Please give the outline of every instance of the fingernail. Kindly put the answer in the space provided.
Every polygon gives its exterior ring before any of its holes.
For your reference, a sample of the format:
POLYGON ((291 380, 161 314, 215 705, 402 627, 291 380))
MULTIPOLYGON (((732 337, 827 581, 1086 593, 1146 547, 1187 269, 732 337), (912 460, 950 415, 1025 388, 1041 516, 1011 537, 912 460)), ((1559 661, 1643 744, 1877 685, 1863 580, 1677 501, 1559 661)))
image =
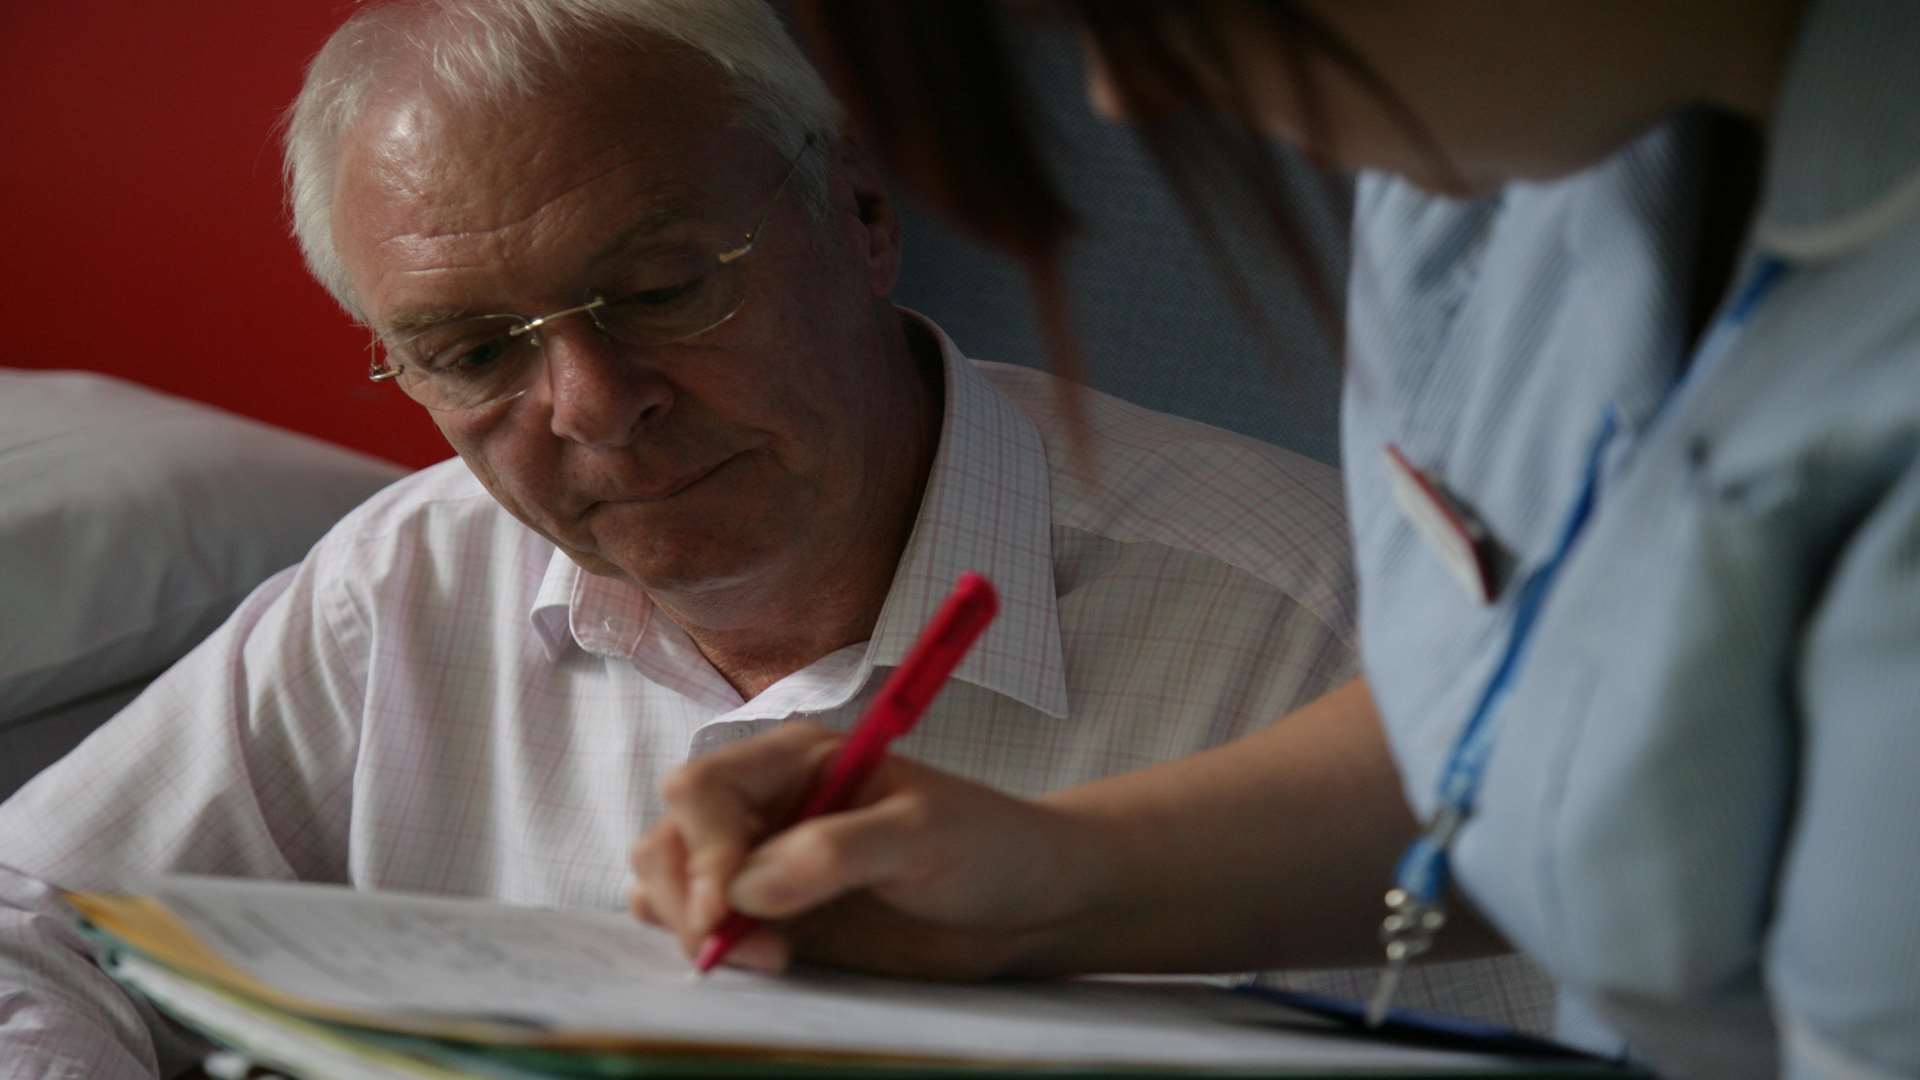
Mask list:
POLYGON ((696 918, 703 924, 711 925, 723 917, 724 912, 716 910, 720 900, 718 887, 710 877, 699 877, 693 884, 689 899, 691 909, 696 918))
POLYGON ((757 866, 751 866, 738 875, 733 882, 732 895, 745 903, 745 905, 756 911, 763 911, 779 899, 779 886, 767 871, 757 866))

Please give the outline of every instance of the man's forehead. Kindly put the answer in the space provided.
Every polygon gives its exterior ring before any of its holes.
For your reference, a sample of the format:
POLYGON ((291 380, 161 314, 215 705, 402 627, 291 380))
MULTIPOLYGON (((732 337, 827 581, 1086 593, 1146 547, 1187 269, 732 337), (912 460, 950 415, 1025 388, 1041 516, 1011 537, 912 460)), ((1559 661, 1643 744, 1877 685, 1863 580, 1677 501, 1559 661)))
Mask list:
MULTIPOLYGON (((452 250, 471 263, 511 262, 525 255, 532 236, 545 246, 613 242, 697 216, 732 171, 741 147, 755 138, 731 122, 733 107, 716 72, 703 59, 664 54, 644 63, 582 65, 579 80, 559 92, 477 104, 455 102, 417 82, 375 97, 343 144, 336 181, 335 238, 351 269, 381 275, 416 264, 447 268, 441 256, 452 250)), ((361 280, 356 289, 383 290, 387 282, 361 280)), ((362 304, 377 310, 385 297, 362 295, 362 304)))
POLYGON ((667 199, 677 190, 707 187, 717 145, 739 130, 729 123, 734 107, 708 64, 690 65, 673 53, 615 66, 603 63, 585 68, 580 81, 551 92, 476 102, 458 102, 429 85, 402 86, 377 96, 348 137, 341 158, 341 169, 363 174, 339 179, 366 180, 393 196, 483 214, 503 214, 501 225, 533 207, 512 205, 528 199, 543 200, 616 169, 638 172, 667 199))

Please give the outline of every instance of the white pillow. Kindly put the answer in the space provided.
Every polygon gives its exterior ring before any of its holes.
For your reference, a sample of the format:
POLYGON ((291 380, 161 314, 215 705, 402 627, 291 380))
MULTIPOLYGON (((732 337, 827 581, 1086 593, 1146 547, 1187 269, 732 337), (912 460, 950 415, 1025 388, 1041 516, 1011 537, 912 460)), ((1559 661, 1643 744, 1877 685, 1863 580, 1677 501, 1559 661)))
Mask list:
POLYGON ((398 466, 110 377, 87 373, 0 370, 0 645, 0 727, 100 690, 162 671, 211 631, 264 577, 299 560, 335 519, 404 472, 398 466))

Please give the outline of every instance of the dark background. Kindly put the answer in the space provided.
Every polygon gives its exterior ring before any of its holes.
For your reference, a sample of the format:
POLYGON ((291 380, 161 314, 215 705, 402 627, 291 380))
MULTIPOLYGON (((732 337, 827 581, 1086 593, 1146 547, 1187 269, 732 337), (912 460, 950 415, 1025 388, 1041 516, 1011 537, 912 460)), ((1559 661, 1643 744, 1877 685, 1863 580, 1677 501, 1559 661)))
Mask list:
MULTIPOLYGON (((437 461, 450 453, 422 412, 394 388, 365 380, 365 337, 306 275, 288 231, 279 176, 278 120, 311 54, 352 6, 327 2, 204 0, 188 6, 117 0, 10 3, 0 17, 0 208, 6 219, 0 366, 102 370, 411 465, 437 461)), ((1276 336, 1275 349, 1263 350, 1219 292, 1175 205, 1142 159, 1130 133, 1095 121, 1085 108, 1070 37, 1031 30, 1029 78, 1042 95, 1072 196, 1091 211, 1073 266, 1075 305, 1094 384, 1146 405, 1197 417, 1333 460, 1338 374, 1322 334, 1284 272, 1258 280, 1276 336)), ((1011 268, 908 209, 907 269, 897 298, 939 320, 966 352, 985 359, 1041 363, 1025 286, 1011 268)), ((1345 199, 1295 172, 1301 210, 1337 278, 1344 254, 1345 199)))

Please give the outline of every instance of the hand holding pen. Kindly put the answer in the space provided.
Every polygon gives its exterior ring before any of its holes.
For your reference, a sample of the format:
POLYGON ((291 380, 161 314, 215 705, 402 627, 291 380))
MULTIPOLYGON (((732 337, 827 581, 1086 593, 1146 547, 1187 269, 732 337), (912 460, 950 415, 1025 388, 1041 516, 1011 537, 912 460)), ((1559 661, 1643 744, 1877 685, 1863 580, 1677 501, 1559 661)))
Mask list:
POLYGON ((800 943, 809 956, 856 967, 986 974, 1000 968, 1011 931, 1059 915, 1032 897, 1068 845, 1058 816, 1039 804, 1010 797, 902 758, 886 758, 863 731, 901 730, 881 709, 922 709, 959 657, 948 650, 944 670, 936 670, 929 640, 955 642, 939 616, 875 701, 874 709, 847 739, 802 721, 715 752, 683 767, 668 784, 667 815, 634 847, 634 911, 642 919, 678 932, 691 956, 725 920, 733 905, 764 919, 780 921, 742 937, 728 960, 746 967, 780 970, 800 943), (802 820, 800 813, 852 799, 860 800, 849 809, 802 820), (768 822, 797 822, 770 834, 768 822), (890 693, 912 687, 903 701, 890 693))
MULTIPOLYGON (((902 663, 885 682, 850 735, 828 761, 822 779, 793 820, 795 824, 844 809, 856 791, 865 784, 884 757, 891 740, 909 733, 961 660, 998 612, 998 597, 984 576, 964 573, 902 663)), ((703 943, 695 961, 696 970, 705 974, 757 926, 757 921, 733 910, 703 943)))

